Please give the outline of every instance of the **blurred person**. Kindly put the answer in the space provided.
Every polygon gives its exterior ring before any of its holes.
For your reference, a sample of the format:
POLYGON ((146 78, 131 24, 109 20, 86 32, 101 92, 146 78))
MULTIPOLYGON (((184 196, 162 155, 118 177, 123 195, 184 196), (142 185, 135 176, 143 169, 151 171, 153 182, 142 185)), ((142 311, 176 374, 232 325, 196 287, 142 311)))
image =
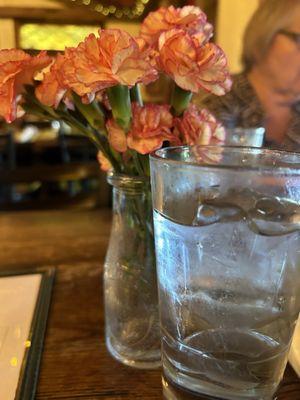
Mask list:
POLYGON ((244 69, 242 73, 233 76, 233 86, 231 92, 224 96, 218 97, 208 95, 201 99, 196 99, 196 102, 209 109, 228 128, 241 127, 247 128, 263 126, 266 130, 264 146, 295 151, 300 151, 300 0, 263 0, 247 26, 244 37, 242 61, 244 69))

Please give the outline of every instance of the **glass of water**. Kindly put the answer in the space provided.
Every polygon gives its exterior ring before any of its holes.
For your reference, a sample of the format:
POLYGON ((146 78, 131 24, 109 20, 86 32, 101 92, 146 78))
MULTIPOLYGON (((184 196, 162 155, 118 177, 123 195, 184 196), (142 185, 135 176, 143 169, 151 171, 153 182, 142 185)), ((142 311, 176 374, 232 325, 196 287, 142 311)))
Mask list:
POLYGON ((153 196, 155 237, 160 301, 164 397, 168 399, 193 399, 203 395, 209 398, 267 400, 272 399, 283 376, 294 329, 300 308, 300 154, 250 148, 232 147, 197 146, 157 150, 151 157, 151 175, 153 196))
POLYGON ((237 127, 235 128, 226 128, 226 134, 225 144, 229 146, 250 147, 254 147, 259 148, 263 146, 265 131, 264 127, 251 128, 247 128, 237 127))

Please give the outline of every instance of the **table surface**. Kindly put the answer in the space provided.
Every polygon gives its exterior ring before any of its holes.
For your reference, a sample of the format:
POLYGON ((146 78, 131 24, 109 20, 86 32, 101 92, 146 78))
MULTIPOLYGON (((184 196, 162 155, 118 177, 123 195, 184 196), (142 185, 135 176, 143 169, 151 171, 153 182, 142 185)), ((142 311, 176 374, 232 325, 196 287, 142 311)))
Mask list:
MULTIPOLYGON (((131 369, 120 364, 110 357, 106 350, 104 340, 104 328, 102 278, 103 263, 108 242, 111 219, 110 210, 103 209, 98 211, 71 212, 63 211, 8 213, 0 213, 0 269, 29 269, 35 266, 55 266, 57 270, 52 299, 36 397, 37 400, 47 399, 76 400, 106 399, 110 400, 131 399, 156 400, 162 399, 160 370, 146 371, 131 369)), ((277 400, 300 400, 300 380, 288 365, 277 400)))

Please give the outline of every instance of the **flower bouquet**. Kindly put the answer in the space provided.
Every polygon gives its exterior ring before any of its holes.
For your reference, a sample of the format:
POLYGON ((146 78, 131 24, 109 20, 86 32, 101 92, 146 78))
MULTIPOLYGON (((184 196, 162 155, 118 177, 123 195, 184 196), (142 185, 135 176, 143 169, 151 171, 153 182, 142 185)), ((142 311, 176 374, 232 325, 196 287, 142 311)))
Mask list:
POLYGON ((135 38, 123 31, 115 29, 99 30, 99 36, 91 34, 75 48, 66 48, 64 52, 51 57, 44 51, 36 56, 31 56, 19 49, 0 50, 0 114, 8 123, 27 113, 49 120, 62 120, 80 134, 87 136, 99 150, 98 157, 102 169, 108 172, 108 180, 113 186, 113 203, 114 215, 110 243, 106 259, 105 270, 106 335, 108 349, 118 359, 127 364, 143 368, 155 367, 160 361, 160 344, 151 202, 149 176, 149 153, 166 145, 177 146, 184 145, 222 143, 225 138, 225 130, 207 110, 201 110, 191 103, 192 95, 204 90, 221 96, 229 90, 231 85, 225 55, 219 47, 210 41, 213 31, 204 13, 198 7, 188 6, 179 9, 172 6, 150 13, 141 24, 140 36, 135 38), (157 80, 160 74, 167 74, 173 87, 168 104, 144 104, 140 88, 157 80))

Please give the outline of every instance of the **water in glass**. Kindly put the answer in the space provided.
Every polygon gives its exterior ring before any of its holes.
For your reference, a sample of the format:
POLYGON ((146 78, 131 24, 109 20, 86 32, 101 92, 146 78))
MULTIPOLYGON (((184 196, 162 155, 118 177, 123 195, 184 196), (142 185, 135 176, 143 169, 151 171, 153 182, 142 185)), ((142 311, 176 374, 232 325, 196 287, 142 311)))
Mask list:
POLYGON ((284 373, 294 324, 297 317, 294 311, 297 300, 297 291, 293 291, 295 271, 300 266, 293 249, 300 248, 299 225, 300 221, 299 206, 291 201, 264 196, 249 189, 239 191, 232 189, 223 197, 213 196, 206 202, 202 201, 195 214, 193 221, 187 224, 169 218, 156 210, 154 214, 161 314, 163 366, 165 375, 169 380, 190 391, 224 399, 234 399, 271 400, 284 373))

